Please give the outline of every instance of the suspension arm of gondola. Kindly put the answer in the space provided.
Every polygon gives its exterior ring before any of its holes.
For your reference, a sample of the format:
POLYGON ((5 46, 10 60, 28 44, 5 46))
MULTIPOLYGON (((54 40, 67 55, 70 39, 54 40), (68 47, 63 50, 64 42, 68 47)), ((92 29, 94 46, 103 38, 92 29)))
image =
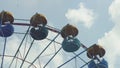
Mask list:
POLYGON ((6 46, 7 38, 5 36, 4 48, 3 49, 3 53, 1 65, 1 68, 3 68, 4 58, 6 46))
POLYGON ((64 63, 57 67, 58 68, 62 67, 64 65, 72 60, 77 57, 81 54, 85 52, 86 50, 85 48, 85 50, 81 52, 75 56, 64 63))
MULTIPOLYGON (((59 35, 59 32, 54 38, 43 50, 34 60, 32 63, 33 64, 43 53, 50 45, 59 35)), ((27 67, 30 68, 32 66, 30 65, 27 67)))
POLYGON ((34 42, 34 39, 31 43, 31 44, 23 60, 20 66, 20 68, 22 68, 23 65, 25 60, 26 60, 28 53, 29 53, 32 46, 34 42))
POLYGON ((45 68, 50 62, 57 54, 62 48, 61 46, 59 49, 51 58, 44 66, 43 68, 45 68))
POLYGON ((9 68, 11 68, 11 66, 15 58, 21 47, 23 42, 29 31, 30 27, 31 26, 29 26, 21 42, 13 58, 9 66, 9 68))

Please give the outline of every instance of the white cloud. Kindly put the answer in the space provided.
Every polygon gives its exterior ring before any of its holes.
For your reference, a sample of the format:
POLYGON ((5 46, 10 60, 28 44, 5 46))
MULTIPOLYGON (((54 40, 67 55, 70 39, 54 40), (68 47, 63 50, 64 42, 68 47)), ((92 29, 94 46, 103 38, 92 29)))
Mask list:
POLYGON ((83 3, 81 3, 80 2, 79 7, 78 9, 69 9, 65 15, 66 16, 68 20, 71 20, 69 21, 75 24, 81 23, 82 22, 83 23, 85 27, 90 28, 93 24, 95 17, 95 16, 92 10, 85 7, 83 3))
POLYGON ((120 65, 115 66, 117 65, 116 64, 120 63, 120 62, 119 58, 118 60, 117 57, 120 56, 120 47, 119 49, 120 45, 119 46, 120 42, 120 29, 119 31, 120 27, 120 23, 119 25, 120 19, 119 20, 120 16, 120 8, 119 10, 120 6, 120 0, 114 0, 110 6, 109 9, 109 13, 112 19, 115 24, 115 25, 112 29, 112 30, 107 33, 105 33, 104 37, 100 38, 98 41, 99 44, 103 45, 106 50, 107 54, 106 52, 106 55, 105 55, 109 64, 109 68, 116 68, 120 67, 120 65), (117 61, 115 60, 117 59, 117 61))
MULTIPOLYGON (((104 37, 98 40, 98 42, 100 45, 104 45, 103 46, 106 50, 106 55, 105 55, 109 64, 109 67, 111 68, 115 68, 114 64, 117 63, 115 61, 118 55, 120 55, 119 51, 120 53, 120 49, 118 47, 120 46, 117 44, 120 44, 120 38, 119 40, 120 35, 119 37, 118 33, 116 33, 116 29, 114 27, 113 30, 112 30, 108 33, 106 33, 104 37)), ((118 60, 117 64, 119 62, 118 60)), ((120 34, 120 33, 119 32, 119 34, 120 34)))
POLYGON ((109 12, 113 21, 116 23, 117 23, 117 26, 119 24, 120 25, 119 23, 120 21, 119 17, 120 19, 120 8, 119 10, 120 6, 120 0, 114 0, 109 8, 109 12))

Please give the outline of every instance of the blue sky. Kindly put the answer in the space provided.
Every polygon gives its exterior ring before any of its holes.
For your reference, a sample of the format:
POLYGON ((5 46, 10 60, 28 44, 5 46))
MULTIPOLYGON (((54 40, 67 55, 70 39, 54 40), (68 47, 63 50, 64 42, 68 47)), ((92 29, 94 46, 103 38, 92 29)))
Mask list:
MULTIPOLYGON (((107 53, 106 54, 104 57, 106 58, 109 64, 109 68, 119 68, 120 66, 119 58, 120 56, 120 52, 119 54, 120 48, 119 50, 120 39, 119 37, 120 33, 119 28, 120 30, 120 18, 119 20, 120 14, 120 1, 118 0, 0 0, 0 11, 4 10, 9 11, 13 14, 15 18, 20 19, 30 19, 32 15, 33 15, 37 12, 45 15, 48 21, 48 25, 50 25, 57 28, 62 29, 62 27, 69 23, 76 26, 79 30, 79 35, 77 36, 81 42, 87 46, 88 47, 95 43, 97 43, 101 45, 105 48, 107 53)), ((17 22, 26 22, 24 21, 14 21, 17 22)), ((48 36, 51 37, 53 35, 51 34, 48 36)), ((20 28, 19 26, 18 30, 18 32, 20 28)), ((14 38, 18 39, 16 36, 14 38)), ((28 20, 27 23, 29 23, 28 20)), ((60 38, 61 40, 63 39, 61 38, 60 38)), ((41 63, 44 64, 44 63, 45 62, 41 63)), ((60 63, 63 61, 59 62, 60 63)), ((60 55, 59 57, 61 57, 60 55)), ((62 57, 61 59, 63 59, 62 57)), ((56 62, 55 60, 54 62, 56 62)))

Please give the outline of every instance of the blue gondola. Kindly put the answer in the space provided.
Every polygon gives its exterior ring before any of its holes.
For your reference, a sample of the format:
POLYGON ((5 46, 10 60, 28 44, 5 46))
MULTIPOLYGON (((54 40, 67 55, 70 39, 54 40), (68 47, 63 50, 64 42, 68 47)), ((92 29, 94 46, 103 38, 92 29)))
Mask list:
POLYGON ((36 40, 40 40, 45 39, 48 35, 48 29, 44 27, 39 27, 39 29, 33 28, 31 28, 30 33, 31 37, 36 40))
POLYGON ((0 36, 3 37, 7 37, 11 36, 14 32, 14 29, 12 25, 10 24, 5 24, 3 27, 0 23, 0 36))
POLYGON ((99 63, 95 63, 93 59, 90 63, 89 62, 88 68, 108 68, 108 64, 106 60, 105 59, 101 59, 103 60, 99 63))
POLYGON ((79 40, 76 38, 71 38, 67 39, 67 38, 63 40, 62 45, 63 50, 65 50, 67 52, 72 52, 76 51, 80 48, 81 44, 79 40))

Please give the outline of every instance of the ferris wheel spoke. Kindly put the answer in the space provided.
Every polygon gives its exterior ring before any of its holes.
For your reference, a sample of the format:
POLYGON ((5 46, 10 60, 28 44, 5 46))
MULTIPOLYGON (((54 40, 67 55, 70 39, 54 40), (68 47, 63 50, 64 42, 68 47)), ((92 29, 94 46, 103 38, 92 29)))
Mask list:
POLYGON ((4 58, 6 46, 7 38, 5 36, 4 48, 3 49, 3 53, 1 65, 1 68, 3 68, 4 58))
MULTIPOLYGON (((87 63, 85 60, 78 56, 78 58, 84 62, 85 63, 87 63)), ((76 55, 78 54, 74 53, 72 54, 76 55)))
POLYGON ((81 68, 82 68, 91 62, 93 59, 89 61, 80 67, 81 68))
POLYGON ((9 68, 11 68, 11 66, 14 60, 20 49, 22 45, 24 40, 25 40, 25 38, 27 35, 29 31, 30 27, 31 26, 29 26, 21 42, 13 58, 9 66, 9 68))
POLYGON ((34 63, 44 52, 50 45, 59 35, 61 33, 58 33, 54 38, 44 49, 34 60, 31 64, 31 65, 28 66, 28 68, 30 68, 33 63, 34 65, 34 63))
POLYGON ((29 53, 32 46, 34 42, 34 39, 31 43, 31 44, 23 60, 21 66, 20 64, 20 68, 22 68, 23 65, 25 60, 26 60, 28 53, 29 53))
POLYGON ((43 68, 45 68, 50 62, 58 53, 62 48, 61 46, 59 49, 51 58, 44 66, 43 68))
POLYGON ((23 57, 25 57, 25 54, 27 45, 28 35, 27 36, 25 41, 25 45, 23 53, 23 57))
POLYGON ((81 52, 75 56, 64 63, 57 67, 57 68, 61 68, 61 67, 69 62, 80 55, 81 54, 85 52, 87 50, 85 50, 81 52))

